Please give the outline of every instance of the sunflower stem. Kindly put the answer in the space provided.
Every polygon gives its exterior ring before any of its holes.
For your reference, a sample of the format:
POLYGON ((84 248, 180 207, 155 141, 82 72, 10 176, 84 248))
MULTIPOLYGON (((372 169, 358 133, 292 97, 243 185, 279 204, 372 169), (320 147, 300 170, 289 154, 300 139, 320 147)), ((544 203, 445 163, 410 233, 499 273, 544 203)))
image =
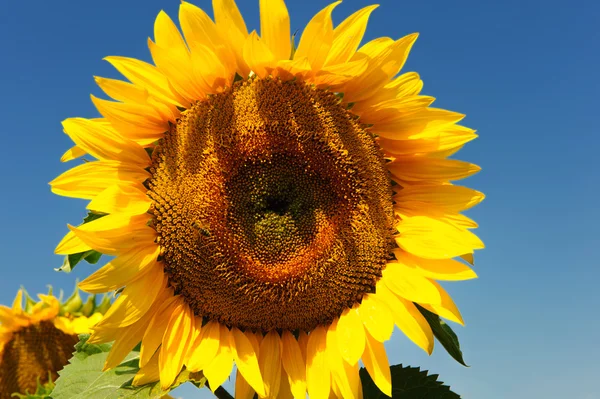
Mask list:
POLYGON ((220 399, 234 399, 234 397, 227 391, 222 387, 220 385, 214 392, 215 396, 220 399))

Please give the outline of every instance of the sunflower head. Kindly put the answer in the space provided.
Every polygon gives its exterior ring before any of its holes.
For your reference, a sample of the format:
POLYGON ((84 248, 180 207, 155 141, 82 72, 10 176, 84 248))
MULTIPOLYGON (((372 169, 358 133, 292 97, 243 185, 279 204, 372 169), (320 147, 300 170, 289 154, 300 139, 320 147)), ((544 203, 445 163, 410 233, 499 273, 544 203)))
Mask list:
POLYGON ((78 341, 78 334, 91 332, 90 328, 102 318, 102 314, 106 309, 107 302, 97 307, 93 295, 84 304, 77 290, 64 302, 52 295, 52 290, 47 295, 41 294, 37 303, 22 288, 17 294, 11 307, 0 306, 0 399, 10 398, 13 393, 35 392, 38 383, 45 384, 57 378, 57 372, 67 364, 74 350, 74 346, 78 341))
POLYGON ((383 392, 391 393, 391 382, 383 342, 389 339, 395 325, 429 354, 433 347, 433 332, 415 304, 448 319, 463 323, 457 308, 437 280, 465 280, 476 276, 463 261, 484 245, 470 230, 477 224, 460 213, 484 199, 482 193, 451 183, 479 171, 475 165, 448 158, 476 136, 473 130, 457 125, 465 115, 430 107, 435 98, 420 94, 423 84, 417 72, 399 73, 417 36, 413 34, 398 39, 378 38, 361 45, 369 16, 376 6, 362 8, 334 28, 330 14, 339 2, 327 6, 312 18, 296 45, 290 38, 290 20, 283 0, 260 0, 260 35, 248 29, 233 0, 213 0, 214 20, 194 5, 183 1, 179 14, 180 30, 163 11, 156 18, 154 39, 148 41, 153 64, 125 57, 106 57, 129 81, 95 78, 102 90, 115 101, 91 97, 102 119, 71 118, 63 121, 64 132, 76 143, 63 157, 64 162, 88 154, 98 159, 75 167, 50 183, 56 194, 90 200, 87 208, 101 218, 71 229, 56 249, 60 255, 94 250, 116 257, 81 283, 80 288, 92 293, 123 289, 113 307, 95 328, 90 342, 116 341, 105 367, 115 367, 136 344, 141 342, 140 372, 133 383, 139 384, 159 380, 166 389, 184 366, 191 371, 202 371, 214 389, 224 382, 236 362, 239 397, 273 397, 282 396, 358 396, 358 363, 360 359, 383 392))

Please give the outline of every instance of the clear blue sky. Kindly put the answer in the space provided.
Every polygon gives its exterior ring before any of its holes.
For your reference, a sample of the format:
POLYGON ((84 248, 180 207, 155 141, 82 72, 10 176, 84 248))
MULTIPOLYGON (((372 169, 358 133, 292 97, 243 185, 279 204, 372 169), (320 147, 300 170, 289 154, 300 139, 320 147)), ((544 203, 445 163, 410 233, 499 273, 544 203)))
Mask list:
MULTIPOLYGON (((430 358, 397 332, 389 347, 391 361, 421 366, 438 374, 466 399, 600 398, 598 383, 600 348, 598 344, 600 294, 596 291, 600 274, 597 251, 600 246, 599 170, 597 159, 600 143, 597 94, 600 88, 600 31, 597 26, 600 4, 592 1, 407 1, 387 1, 374 14, 365 39, 381 36, 399 37, 417 31, 421 33, 405 69, 418 71, 425 82, 424 93, 439 98, 435 105, 468 114, 464 124, 477 129, 481 137, 461 151, 459 158, 481 164, 483 171, 465 183, 487 193, 487 199, 469 214, 480 223, 479 233, 488 246, 475 257, 479 280, 445 285, 458 303, 468 324, 466 328, 457 327, 469 368, 458 365, 439 346, 430 358)), ((179 0, 105 0, 101 2, 55 0, 51 1, 7 1, 2 4, 0 31, 0 114, 2 118, 2 155, 0 208, 2 212, 0 303, 8 303, 22 283, 32 293, 44 290, 47 283, 70 292, 77 277, 81 278, 96 268, 83 264, 71 276, 52 271, 62 262, 52 251, 66 230, 66 222, 77 223, 84 214, 84 202, 51 195, 48 182, 68 167, 59 162, 60 155, 71 145, 59 123, 70 116, 97 117, 88 95, 100 93, 91 76, 117 76, 108 63, 101 60, 106 55, 123 55, 149 60, 146 38, 152 34, 154 17, 162 8, 175 18, 179 0)), ((293 30, 302 29, 311 16, 327 3, 320 1, 288 1, 293 30)), ((258 28, 258 0, 242 0, 240 6, 250 28, 258 28)), ((369 3, 365 0, 347 0, 334 11, 335 22, 369 3)), ((177 391, 184 398, 199 397, 190 387, 177 391)), ((195 3, 209 10, 209 0, 195 3)))

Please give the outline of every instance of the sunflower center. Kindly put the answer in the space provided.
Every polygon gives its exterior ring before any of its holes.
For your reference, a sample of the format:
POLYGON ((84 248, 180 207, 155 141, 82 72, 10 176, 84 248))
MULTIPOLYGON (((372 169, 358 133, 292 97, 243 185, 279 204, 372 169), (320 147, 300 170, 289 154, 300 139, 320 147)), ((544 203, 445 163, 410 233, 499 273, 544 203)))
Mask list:
POLYGON ((251 79, 234 84, 230 90, 194 104, 166 134, 154 151, 148 195, 153 199, 152 213, 169 282, 199 316, 244 329, 267 331, 274 329, 310 330, 320 324, 328 323, 359 301, 365 293, 372 292, 390 253, 393 218, 390 182, 380 150, 373 138, 342 105, 334 93, 312 87, 300 81, 283 82, 272 79, 251 79))
POLYGON ((36 391, 38 378, 41 384, 48 383, 49 372, 54 380, 58 377, 57 371, 61 370, 68 362, 71 357, 78 339, 76 335, 69 335, 56 328, 51 321, 43 321, 37 324, 25 327, 13 333, 11 338, 0 353, 0 398, 10 398, 11 393, 23 393, 27 391, 31 393, 36 391))

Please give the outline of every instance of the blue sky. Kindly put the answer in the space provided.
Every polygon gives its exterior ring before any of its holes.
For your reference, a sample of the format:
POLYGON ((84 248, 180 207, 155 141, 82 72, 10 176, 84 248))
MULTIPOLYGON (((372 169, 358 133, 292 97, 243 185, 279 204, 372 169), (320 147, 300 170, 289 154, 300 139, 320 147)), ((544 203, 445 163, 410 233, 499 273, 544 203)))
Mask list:
MULTIPOLYGON (((464 183, 487 193, 487 199, 469 214, 481 224, 478 232, 488 247, 476 255, 477 280, 446 285, 466 318, 467 328, 456 327, 470 368, 459 366, 439 346, 429 358, 397 331, 388 348, 391 360, 432 370, 466 399, 600 398, 598 384, 600 348, 596 340, 600 328, 597 249, 600 245, 597 153, 600 143, 597 118, 600 83, 600 31, 595 24, 600 13, 598 2, 520 1, 484 2, 475 0, 415 2, 387 0, 373 15, 366 39, 382 36, 397 38, 413 32, 421 33, 405 69, 419 72, 425 82, 424 93, 437 98, 436 106, 468 114, 464 124, 477 129, 481 137, 460 152, 458 158, 480 164, 484 170, 464 183)), ((106 0, 98 2, 56 0, 51 2, 5 2, 2 6, 3 21, 0 25, 2 152, 0 209, 2 209, 0 303, 8 304, 21 284, 32 293, 44 291, 47 283, 70 292, 77 279, 87 275, 96 267, 83 264, 70 276, 52 271, 63 261, 52 253, 69 223, 77 223, 84 214, 84 202, 52 195, 47 183, 67 168, 58 158, 70 145, 59 123, 70 116, 97 117, 88 95, 100 93, 91 76, 118 76, 102 58, 108 55, 121 55, 150 60, 145 39, 152 34, 154 17, 162 8, 175 18, 179 0, 106 0)), ((327 4, 323 1, 288 1, 293 30, 301 30, 311 16, 327 4)), ((258 29, 258 1, 242 1, 240 6, 249 27, 258 29)), ((364 0, 346 0, 334 13, 335 22, 369 3, 364 0)), ((199 397, 192 387, 185 387, 177 392, 185 398, 199 397)), ((210 11, 209 0, 195 2, 210 11)))

